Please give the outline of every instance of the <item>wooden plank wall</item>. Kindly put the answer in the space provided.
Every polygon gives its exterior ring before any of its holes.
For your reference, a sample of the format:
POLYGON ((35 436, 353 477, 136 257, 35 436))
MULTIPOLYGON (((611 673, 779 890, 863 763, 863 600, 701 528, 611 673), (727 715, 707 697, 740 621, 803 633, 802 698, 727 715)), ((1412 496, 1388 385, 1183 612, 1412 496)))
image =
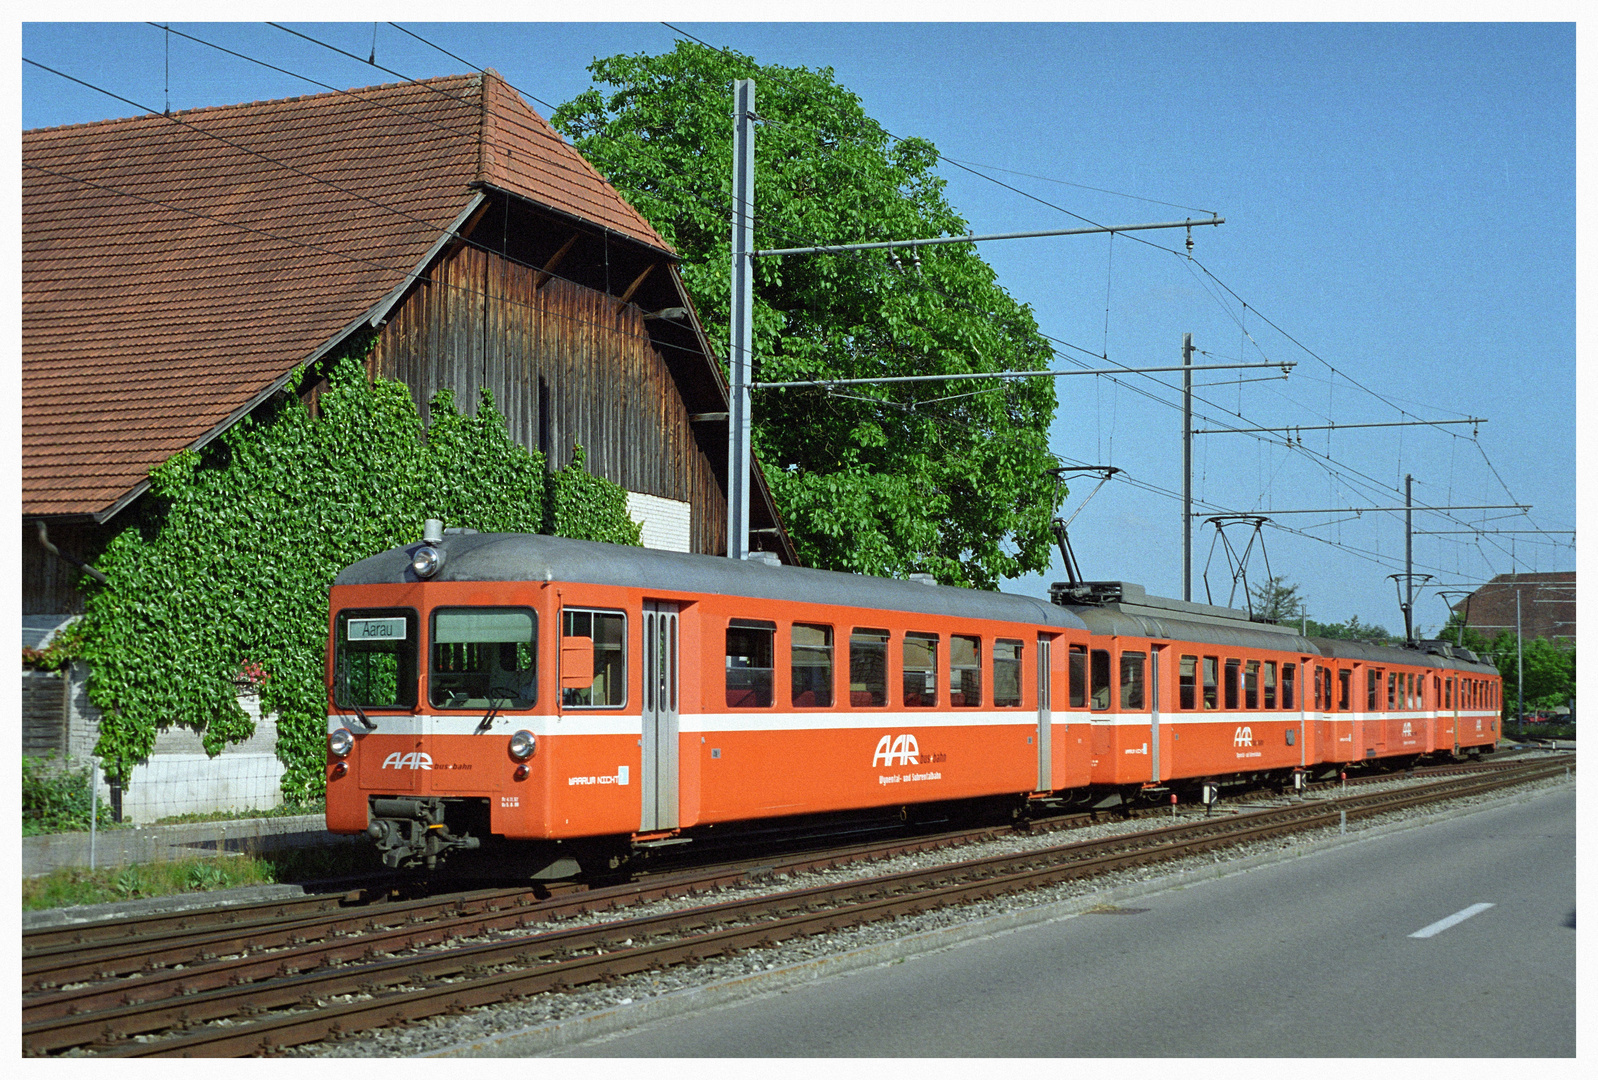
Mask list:
POLYGON ((427 402, 439 387, 450 387, 463 411, 475 412, 481 386, 489 387, 514 439, 529 449, 544 451, 552 469, 569 463, 574 442, 583 445, 589 470, 634 491, 690 503, 693 550, 704 553, 725 553, 726 497, 710 462, 695 440, 686 409, 663 359, 654 350, 638 307, 474 248, 459 247, 440 261, 430 276, 396 309, 382 329, 374 354, 375 371, 408 385, 427 419, 427 402))

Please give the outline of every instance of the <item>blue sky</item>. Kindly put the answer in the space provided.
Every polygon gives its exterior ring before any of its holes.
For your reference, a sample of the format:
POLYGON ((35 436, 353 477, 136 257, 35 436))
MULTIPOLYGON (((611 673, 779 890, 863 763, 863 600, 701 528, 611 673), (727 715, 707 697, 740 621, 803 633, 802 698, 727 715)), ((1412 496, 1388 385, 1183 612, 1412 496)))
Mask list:
MULTIPOLYGON (((986 244, 983 254, 1059 345, 1059 367, 1179 363, 1182 333, 1192 332, 1201 363, 1296 361, 1290 378, 1259 381, 1266 371, 1200 373, 1199 428, 1487 418, 1485 425, 1303 432, 1301 446, 1236 434, 1196 436, 1194 490, 1202 513, 1400 505, 1407 472, 1419 505, 1532 504, 1529 517, 1491 510, 1416 515, 1416 530, 1547 530, 1546 534, 1417 535, 1416 570, 1447 584, 1479 582, 1506 571, 1573 569, 1575 515, 1575 30, 1572 24, 1198 24, 674 23, 690 34, 776 64, 828 68, 892 134, 921 136, 1021 193, 946 165, 947 197, 978 233, 1073 227, 1078 215, 1103 224, 1166 221, 1214 210, 1227 224, 1195 231, 1194 263, 1180 253, 1180 231, 986 244)), ((1134 580, 1163 595, 1181 595, 1179 395, 1140 375, 1121 381, 1062 377, 1051 449, 1068 462, 1119 466, 1127 479, 1107 485, 1072 525, 1073 546, 1088 578, 1134 580)), ((316 85, 175 37, 145 24, 23 24, 21 54, 149 107, 178 109, 321 92, 316 85)), ((494 66, 544 114, 590 85, 586 66, 595 56, 670 50, 677 35, 661 23, 400 23, 461 61, 382 23, 375 29, 377 63, 413 78, 494 66)), ((1313 618, 1403 625, 1389 575, 1403 569, 1402 515, 1280 514, 1264 537, 1272 571, 1300 585, 1313 618)), ((355 60, 261 23, 174 23, 174 28, 337 88, 395 80, 365 63, 375 40, 372 23, 285 24, 357 56, 355 60)), ((24 129, 130 115, 140 109, 23 63, 20 113, 24 129)), ((1202 600, 1213 529, 1195 527, 1195 598, 1202 600)), ((1418 626, 1440 624, 1444 605, 1428 592, 1416 601, 1418 626)), ((1210 565, 1210 593, 1223 604, 1231 587, 1218 551, 1210 565)), ((1042 595, 1057 571, 1005 586, 1042 595)))

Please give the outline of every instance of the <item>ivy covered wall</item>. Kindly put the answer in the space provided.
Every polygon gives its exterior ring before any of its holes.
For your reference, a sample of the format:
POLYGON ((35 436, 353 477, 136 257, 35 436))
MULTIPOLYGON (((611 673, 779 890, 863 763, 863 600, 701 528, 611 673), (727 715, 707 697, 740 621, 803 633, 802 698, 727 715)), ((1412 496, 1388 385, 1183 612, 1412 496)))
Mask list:
POLYGON ((322 797, 326 710, 323 684, 329 587, 341 567, 377 552, 418 540, 427 517, 482 531, 525 531, 636 545, 640 527, 627 517, 624 488, 587 473, 580 447, 571 466, 550 475, 541 456, 515 443, 486 392, 473 417, 459 410, 447 389, 435 394, 426 431, 407 387, 382 378, 370 383, 360 359, 334 362, 316 416, 292 394, 260 409, 199 452, 181 452, 156 469, 132 520, 96 560, 108 583, 82 582, 88 597, 77 650, 91 665, 88 696, 103 712, 96 752, 109 776, 123 777, 152 751, 157 731, 178 723, 199 732, 209 753, 249 738, 254 726, 237 699, 241 683, 256 687, 263 711, 276 712, 284 798, 294 804, 322 797))

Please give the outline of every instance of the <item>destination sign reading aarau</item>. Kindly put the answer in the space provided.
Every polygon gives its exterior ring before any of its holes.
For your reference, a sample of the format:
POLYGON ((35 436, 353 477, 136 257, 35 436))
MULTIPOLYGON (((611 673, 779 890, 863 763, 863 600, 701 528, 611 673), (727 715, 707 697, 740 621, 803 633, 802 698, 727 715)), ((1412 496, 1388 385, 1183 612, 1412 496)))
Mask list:
POLYGON ((348 640, 354 641, 367 640, 405 640, 407 635, 405 617, 358 619, 350 619, 347 624, 348 640))

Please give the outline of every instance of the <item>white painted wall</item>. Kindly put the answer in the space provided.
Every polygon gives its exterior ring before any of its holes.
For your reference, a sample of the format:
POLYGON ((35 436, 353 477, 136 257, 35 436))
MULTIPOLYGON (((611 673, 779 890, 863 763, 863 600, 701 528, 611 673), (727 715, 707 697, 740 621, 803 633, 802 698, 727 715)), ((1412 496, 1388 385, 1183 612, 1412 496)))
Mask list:
POLYGON ((629 516, 642 525, 641 541, 644 547, 662 550, 691 552, 691 509, 689 503, 636 492, 627 492, 627 507, 629 516))

